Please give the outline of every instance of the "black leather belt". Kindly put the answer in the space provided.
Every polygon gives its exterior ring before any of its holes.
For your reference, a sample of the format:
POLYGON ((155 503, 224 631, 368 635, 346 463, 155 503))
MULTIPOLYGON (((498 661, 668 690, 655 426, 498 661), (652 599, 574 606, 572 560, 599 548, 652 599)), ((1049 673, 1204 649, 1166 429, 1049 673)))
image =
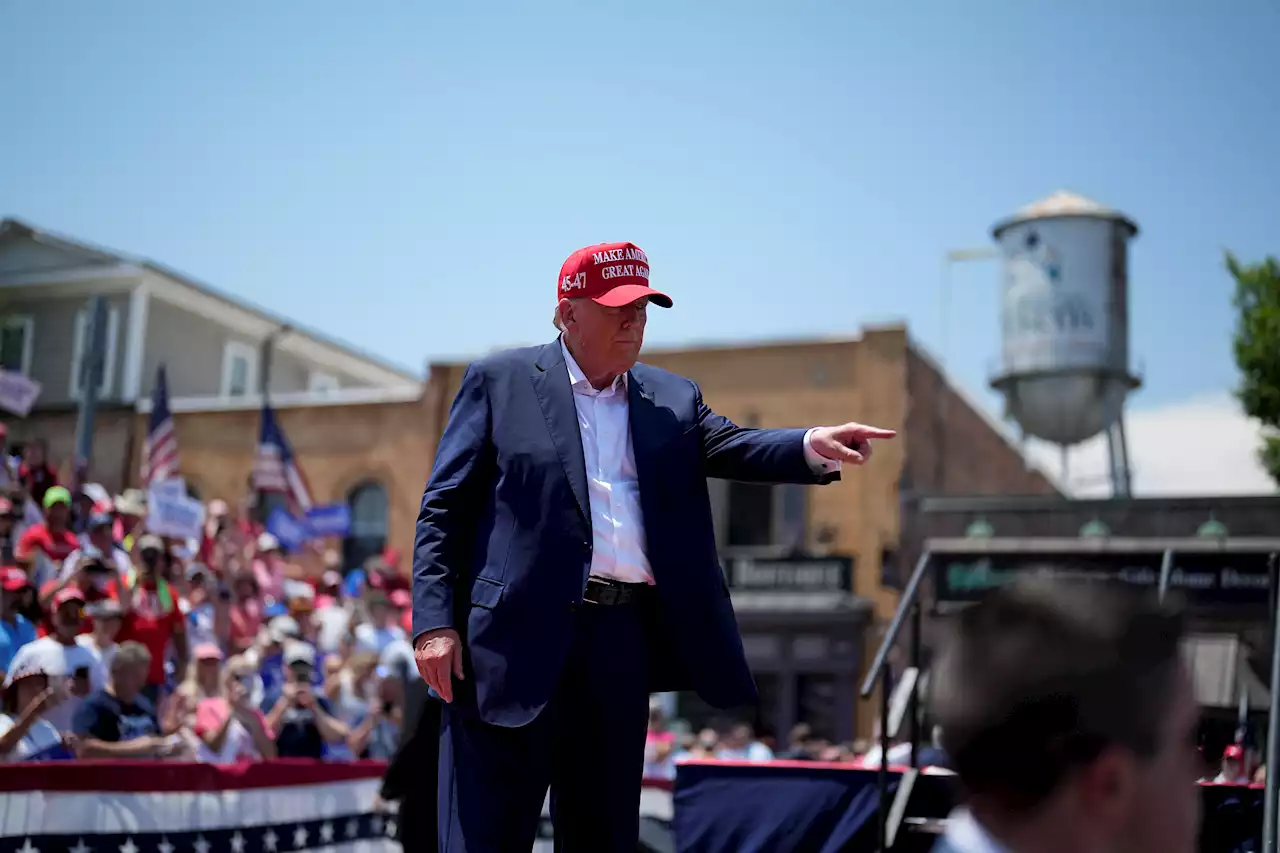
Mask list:
POLYGON ((606 606, 616 606, 630 604, 645 600, 652 591, 652 586, 644 583, 629 583, 593 576, 588 578, 583 598, 584 603, 606 606))

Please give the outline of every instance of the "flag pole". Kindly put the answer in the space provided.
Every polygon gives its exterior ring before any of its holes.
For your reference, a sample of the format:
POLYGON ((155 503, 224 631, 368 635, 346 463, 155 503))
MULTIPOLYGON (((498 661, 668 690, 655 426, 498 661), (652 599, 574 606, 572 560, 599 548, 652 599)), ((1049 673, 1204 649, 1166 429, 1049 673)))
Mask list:
MULTIPOLYGON (((269 391, 274 350, 280 338, 292 331, 292 326, 283 323, 264 337, 260 347, 259 393, 261 400, 258 439, 260 443, 263 420, 263 414, 270 405, 270 396, 269 391)), ((261 523, 266 523, 266 493, 254 485, 255 507, 261 523)))

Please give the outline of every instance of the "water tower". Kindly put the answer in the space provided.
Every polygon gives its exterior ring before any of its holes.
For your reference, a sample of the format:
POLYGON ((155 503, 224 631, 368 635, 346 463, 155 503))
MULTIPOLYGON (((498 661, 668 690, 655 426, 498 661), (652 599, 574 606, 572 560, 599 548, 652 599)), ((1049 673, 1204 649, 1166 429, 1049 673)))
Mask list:
POLYGON ((1006 414, 1020 426, 1024 436, 1032 436, 1060 446, 1064 450, 1106 431, 1114 496, 1123 497, 1130 494, 1130 476, 1122 413, 1126 398, 1141 382, 1129 370, 1127 244, 1139 232, 1136 224, 1119 212, 1072 193, 1058 192, 1025 208, 994 226, 992 233, 1002 255, 1002 353, 1000 370, 990 384, 1005 396, 1006 414))

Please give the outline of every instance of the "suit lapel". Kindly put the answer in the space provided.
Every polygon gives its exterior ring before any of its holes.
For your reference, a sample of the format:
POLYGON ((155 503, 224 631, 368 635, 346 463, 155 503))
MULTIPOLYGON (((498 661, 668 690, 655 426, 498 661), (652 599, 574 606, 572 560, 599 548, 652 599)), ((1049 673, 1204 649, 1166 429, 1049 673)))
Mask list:
POLYGON ((654 440, 661 438, 660 422, 657 416, 657 408, 652 394, 636 376, 634 372, 629 372, 627 384, 631 440, 642 501, 646 476, 651 470, 651 462, 655 448, 654 440))
POLYGON ((558 452, 582 516, 589 523, 590 517, 584 457, 576 409, 560 342, 558 340, 544 347, 538 358, 532 376, 533 385, 541 406, 552 440, 558 452))

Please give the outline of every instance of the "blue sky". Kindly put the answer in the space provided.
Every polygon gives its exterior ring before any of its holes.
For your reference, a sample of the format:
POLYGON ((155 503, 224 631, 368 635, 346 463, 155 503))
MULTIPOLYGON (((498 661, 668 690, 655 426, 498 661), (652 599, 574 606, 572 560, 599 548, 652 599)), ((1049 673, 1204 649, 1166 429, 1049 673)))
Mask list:
MULTIPOLYGON (((1124 210, 1143 227, 1132 253, 1133 356, 1147 377, 1137 405, 1152 408, 1231 387, 1229 282, 1220 265, 1224 246, 1249 259, 1280 250, 1280 89, 1273 58, 1280 8, 1268 0, 1099 3, 923 2, 734 2, 344 3, 311 0, 305 3, 6 3, 0 6, 0 113, 0 214, 148 257, 406 365, 549 338, 554 279, 564 255, 582 244, 631 238, 651 255, 654 279, 678 304, 649 321, 653 344, 852 334, 864 323, 904 319, 927 346, 939 348, 939 261, 946 249, 986 244, 991 222, 1063 186, 1124 210)), ((968 387, 980 389, 998 353, 996 269, 987 263, 956 270, 947 361, 968 387)))

